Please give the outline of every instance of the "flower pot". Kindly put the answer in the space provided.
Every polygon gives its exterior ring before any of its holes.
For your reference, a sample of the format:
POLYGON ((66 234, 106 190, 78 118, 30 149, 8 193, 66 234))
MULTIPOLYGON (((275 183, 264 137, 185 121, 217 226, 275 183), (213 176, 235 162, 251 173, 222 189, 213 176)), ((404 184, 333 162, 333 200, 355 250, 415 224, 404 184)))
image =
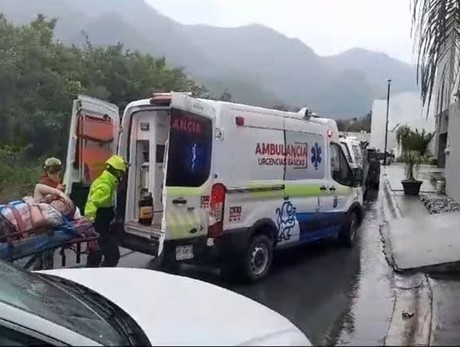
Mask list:
POLYGON ((419 194, 421 185, 422 185, 423 181, 413 180, 403 180, 401 182, 403 186, 405 196, 406 195, 412 196, 416 196, 419 194))

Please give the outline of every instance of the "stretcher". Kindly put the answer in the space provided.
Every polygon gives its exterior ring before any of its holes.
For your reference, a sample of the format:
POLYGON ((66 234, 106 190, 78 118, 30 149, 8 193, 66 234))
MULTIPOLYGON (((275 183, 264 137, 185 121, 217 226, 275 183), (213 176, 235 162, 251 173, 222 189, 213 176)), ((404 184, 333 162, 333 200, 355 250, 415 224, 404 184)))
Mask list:
POLYGON ((0 242, 0 259, 12 262, 22 259, 30 258, 22 268, 29 269, 39 258, 45 251, 55 251, 61 247, 60 253, 62 260, 62 266, 65 266, 66 260, 65 250, 70 249, 76 253, 76 262, 80 264, 80 256, 87 251, 82 251, 81 243, 93 242, 97 240, 99 236, 95 231, 93 225, 84 218, 73 220, 66 219, 63 224, 47 232, 38 234, 33 234, 25 238, 20 238, 14 233, 3 236, 0 242))

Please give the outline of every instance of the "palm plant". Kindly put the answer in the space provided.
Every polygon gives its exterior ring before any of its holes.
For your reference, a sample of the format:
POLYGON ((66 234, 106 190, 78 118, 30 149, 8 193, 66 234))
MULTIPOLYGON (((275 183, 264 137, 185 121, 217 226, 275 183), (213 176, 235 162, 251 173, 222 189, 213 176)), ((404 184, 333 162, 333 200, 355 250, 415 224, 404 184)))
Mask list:
POLYGON ((405 164, 406 181, 416 181, 415 173, 423 158, 427 153, 429 144, 435 134, 429 133, 424 130, 420 131, 417 128, 415 131, 406 126, 405 126, 398 129, 397 136, 397 140, 402 148, 402 157, 405 164))
POLYGON ((428 111, 432 98, 433 91, 436 87, 438 108, 442 109, 444 101, 450 102, 450 96, 456 93, 458 88, 460 61, 458 57, 460 50, 460 0, 412 0, 412 12, 413 16, 412 25, 412 34, 415 39, 415 48, 418 54, 417 66, 418 64, 417 79, 421 86, 421 93, 423 104, 428 106, 428 111))

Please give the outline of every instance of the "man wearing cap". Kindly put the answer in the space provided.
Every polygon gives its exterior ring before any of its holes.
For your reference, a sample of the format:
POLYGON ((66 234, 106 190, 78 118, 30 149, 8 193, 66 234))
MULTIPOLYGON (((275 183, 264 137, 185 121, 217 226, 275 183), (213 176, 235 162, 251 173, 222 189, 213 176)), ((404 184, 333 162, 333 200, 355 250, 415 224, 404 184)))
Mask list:
POLYGON ((62 166, 62 162, 56 158, 53 157, 46 159, 44 166, 44 174, 40 180, 40 183, 44 184, 51 187, 64 191, 64 187, 61 183, 62 166))
POLYGON ((104 267, 113 267, 117 266, 120 256, 117 237, 111 229, 111 225, 114 218, 114 212, 115 198, 118 186, 125 174, 128 166, 122 156, 114 155, 105 162, 106 168, 99 177, 96 178, 91 185, 87 201, 85 207, 85 217, 94 222, 96 232, 101 236, 98 238, 99 249, 90 249, 87 261, 87 267, 98 267, 101 265, 104 267), (102 256, 105 258, 102 262, 102 256))

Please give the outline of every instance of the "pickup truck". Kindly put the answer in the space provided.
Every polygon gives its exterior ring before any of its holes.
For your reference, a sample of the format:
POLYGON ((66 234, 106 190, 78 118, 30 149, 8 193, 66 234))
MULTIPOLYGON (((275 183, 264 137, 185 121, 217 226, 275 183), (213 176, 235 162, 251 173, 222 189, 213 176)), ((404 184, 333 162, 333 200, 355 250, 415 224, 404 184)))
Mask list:
POLYGON ((367 148, 366 144, 363 149, 363 174, 364 180, 363 193, 365 197, 369 188, 379 190, 380 178, 381 164, 379 154, 375 149, 371 148, 367 148))

